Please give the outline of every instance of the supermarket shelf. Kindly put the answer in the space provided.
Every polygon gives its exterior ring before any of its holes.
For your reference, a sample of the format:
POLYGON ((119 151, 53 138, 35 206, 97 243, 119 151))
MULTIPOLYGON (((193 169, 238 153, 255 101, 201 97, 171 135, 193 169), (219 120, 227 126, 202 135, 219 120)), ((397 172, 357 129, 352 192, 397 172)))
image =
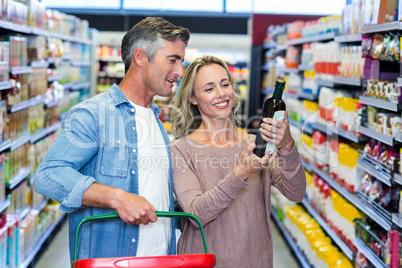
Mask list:
POLYGON ((15 213, 18 214, 20 219, 24 219, 29 213, 31 211, 31 207, 28 205, 25 206, 17 210, 15 213))
POLYGON ((359 126, 358 129, 359 132, 369 137, 382 142, 388 145, 393 146, 394 142, 394 140, 393 136, 380 133, 376 131, 363 126, 359 126))
POLYGON ((30 67, 34 69, 35 67, 35 69, 44 68, 48 68, 49 66, 49 62, 46 60, 39 60, 37 61, 32 61, 30 67))
POLYGON ((32 68, 28 66, 15 66, 10 68, 10 72, 15 75, 20 74, 28 74, 32 72, 32 68))
POLYGON ((277 215, 275 210, 271 207, 271 217, 274 221, 281 232, 283 236, 295 254, 300 263, 303 268, 310 268, 311 266, 308 262, 299 248, 295 243, 290 235, 284 227, 282 223, 280 221, 277 215))
POLYGON ((6 29, 12 30, 13 31, 25 33, 38 35, 48 37, 53 37, 76 43, 87 44, 89 45, 92 44, 92 40, 67 35, 42 29, 21 25, 15 23, 3 21, 0 22, 0 27, 6 29))
POLYGON ((58 74, 54 75, 51 75, 47 77, 47 81, 49 82, 58 81, 62 79, 64 77, 61 75, 57 75, 58 74))
POLYGON ((327 126, 323 124, 318 122, 314 122, 313 124, 312 122, 312 126, 314 130, 317 130, 322 132, 328 135, 329 136, 333 135, 332 134, 331 127, 327 127, 327 126))
POLYGON ((339 247, 345 254, 350 260, 353 260, 353 252, 347 245, 338 235, 328 224, 320 215, 321 214, 317 213, 311 205, 306 196, 302 201, 302 204, 310 214, 320 225, 331 238, 339 247))
POLYGON ((339 43, 344 43, 361 42, 362 40, 362 34, 352 34, 350 35, 345 35, 335 36, 334 40, 339 43))
POLYGON ((399 184, 400 185, 402 185, 402 175, 398 174, 399 173, 394 173, 394 178, 393 176, 394 182, 395 182, 399 184))
POLYGON ((287 91, 288 92, 284 92, 284 95, 288 97, 295 98, 306 99, 314 101, 318 99, 318 96, 314 94, 310 93, 304 92, 303 91, 298 93, 291 93, 287 91))
POLYGON ((334 82, 332 81, 320 79, 315 79, 315 82, 318 86, 323 87, 330 87, 330 88, 334 87, 334 82))
POLYGON ((31 168, 29 167, 25 167, 27 168, 21 168, 18 174, 10 180, 7 184, 7 188, 11 190, 13 189, 21 182, 31 174, 31 168))
POLYGON ((398 226, 400 228, 402 228, 402 216, 398 213, 399 214, 393 213, 392 216, 392 222, 398 226))
POLYGON ((6 21, 0 21, 0 28, 2 28, 14 31, 24 33, 28 33, 29 35, 32 31, 32 28, 26 25, 21 25, 14 23, 6 21))
POLYGON ((11 82, 9 81, 1 81, 0 84, 0 91, 3 90, 11 89, 13 87, 11 82))
POLYGON ((402 77, 398 77, 397 79, 397 83, 396 86, 401 87, 402 87, 402 77))
POLYGON ((347 85, 356 86, 361 86, 361 79, 359 78, 351 78, 339 76, 335 76, 333 82, 335 84, 347 85))
POLYGON ((27 100, 26 100, 11 106, 10 108, 9 106, 9 111, 10 113, 14 113, 31 107, 39 104, 44 103, 46 96, 44 95, 40 95, 27 100))
POLYGON ((375 167, 365 160, 361 158, 360 157, 357 161, 357 166, 361 169, 365 171, 389 186, 392 186, 392 180, 391 176, 377 170, 376 167, 375 167))
POLYGON ((358 143, 363 141, 367 141, 369 139, 365 136, 360 136, 352 132, 344 130, 345 129, 333 127, 329 129, 331 132, 337 135, 347 139, 355 143, 358 143))
POLYGON ((402 143, 402 132, 400 132, 395 135, 395 140, 401 143, 402 143))
POLYGON ((306 170, 310 172, 312 171, 312 165, 308 164, 307 162, 302 159, 302 164, 305 169, 306 170))
POLYGON ((63 84, 62 85, 64 89, 64 90, 71 89, 73 85, 73 83, 71 82, 63 84))
POLYGON ((275 71, 279 72, 290 73, 298 73, 300 70, 297 68, 279 68, 275 71))
POLYGON ((72 61, 71 64, 72 66, 77 67, 87 67, 91 66, 91 62, 89 60, 87 61, 72 61))
POLYGON ((30 134, 25 134, 15 140, 11 142, 10 147, 10 151, 13 151, 30 141, 30 134))
POLYGON ((2 213, 11 203, 11 199, 9 198, 6 199, 0 202, 0 213, 2 213))
POLYGON ((60 104, 60 100, 55 100, 57 101, 52 101, 48 103, 45 103, 46 107, 46 109, 48 109, 58 106, 60 104))
POLYGON ((323 34, 310 37, 306 37, 290 40, 287 41, 287 45, 298 45, 306 43, 316 42, 330 40, 335 38, 335 33, 326 33, 328 34, 323 34))
POLYGON ((271 41, 273 42, 265 43, 263 44, 263 48, 266 49, 275 48, 277 45, 275 41, 271 41))
POLYGON ((308 65, 300 64, 298 67, 299 71, 314 70, 314 66, 312 65, 308 65))
POLYGON ((298 98, 298 96, 299 98, 298 93, 293 93, 286 91, 282 93, 284 94, 283 95, 286 97, 293 98, 298 98))
POLYGON ((49 198, 47 197, 46 196, 38 206, 33 209, 36 210, 40 212, 43 211, 43 210, 46 206, 48 204, 49 198))
POLYGON ((12 144, 12 140, 11 139, 7 139, 9 140, 6 140, 0 143, 0 152, 4 151, 10 148, 12 144))
POLYGON ((63 211, 61 215, 49 228, 48 228, 44 234, 39 240, 32 250, 29 252, 27 256, 23 262, 20 266, 20 268, 27 268, 35 257, 45 242, 50 236, 55 229, 63 219, 66 215, 63 211))
POLYGON ((277 45, 275 50, 278 51, 283 51, 287 49, 288 45, 286 44, 282 45, 277 45))
POLYGON ((311 135, 313 134, 313 129, 306 124, 304 124, 302 123, 289 118, 289 123, 295 127, 299 129, 305 133, 311 135))
POLYGON ((84 39, 72 36, 62 34, 42 29, 29 27, 29 26, 19 24, 7 21, 0 21, 0 28, 6 29, 17 32, 30 34, 34 34, 49 37, 54 37, 62 39, 68 41, 76 43, 80 43, 89 45, 92 44, 92 40, 88 39, 84 39))
POLYGON ((30 137, 30 143, 32 144, 45 137, 54 132, 60 128, 62 124, 61 122, 57 122, 52 125, 47 127, 46 128, 41 130, 34 134, 30 137))
POLYGON ((356 235, 355 239, 354 244, 359 251, 362 252, 365 257, 377 268, 383 267, 385 268, 388 266, 383 263, 380 258, 376 256, 370 248, 366 246, 362 240, 358 237, 356 235))
POLYGON ((76 82, 71 86, 71 90, 76 91, 76 90, 80 90, 86 88, 87 88, 91 85, 90 84, 89 82, 76 82))
POLYGON ((98 59, 99 61, 112 62, 123 62, 121 56, 111 56, 109 57, 101 57, 98 59))
POLYGON ((383 218, 374 211, 366 204, 353 194, 351 193, 341 185, 333 179, 332 179, 328 173, 318 169, 314 166, 312 166, 313 173, 315 173, 328 183, 329 186, 335 190, 364 213, 380 225, 386 230, 388 231, 392 229, 392 223, 383 218))
POLYGON ((400 106, 398 103, 384 100, 372 97, 362 96, 359 97, 359 102, 366 105, 373 106, 378 108, 382 108, 390 111, 394 111, 397 112, 400 106))
POLYGON ((370 25, 366 25, 362 27, 362 32, 363 34, 381 32, 398 30, 401 29, 399 21, 395 21, 397 22, 391 22, 382 24, 370 25))
POLYGON ((31 28, 31 33, 37 35, 48 37, 53 37, 62 39, 68 41, 76 43, 86 44, 88 45, 92 44, 92 40, 88 39, 85 39, 77 37, 66 35, 59 33, 46 30, 37 28, 31 28))
POLYGON ((303 99, 307 99, 313 101, 317 100, 318 98, 318 96, 314 94, 305 92, 301 91, 303 92, 299 92, 298 97, 303 99))
POLYGON ((108 73, 104 71, 100 71, 102 72, 99 72, 98 77, 111 77, 120 78, 124 78, 125 74, 123 73, 108 73))

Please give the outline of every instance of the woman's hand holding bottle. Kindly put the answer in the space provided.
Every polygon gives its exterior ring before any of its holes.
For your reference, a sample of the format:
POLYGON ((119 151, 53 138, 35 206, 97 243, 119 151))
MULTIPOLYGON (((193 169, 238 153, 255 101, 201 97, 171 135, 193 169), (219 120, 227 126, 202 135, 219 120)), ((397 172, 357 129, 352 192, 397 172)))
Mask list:
POLYGON ((253 153, 255 146, 255 136, 252 136, 248 145, 241 154, 239 162, 235 169, 235 172, 238 177, 244 180, 246 180, 249 176, 255 172, 260 171, 266 169, 269 165, 273 163, 273 162, 277 156, 277 150, 271 156, 267 153, 261 158, 257 156, 253 153))
POLYGON ((286 154, 290 153, 294 146, 294 141, 291 135, 290 130, 288 116, 288 112, 286 109, 285 114, 282 122, 276 120, 271 118, 264 118, 259 130, 263 139, 263 140, 276 146, 277 149, 275 150, 280 149, 282 153, 286 154))

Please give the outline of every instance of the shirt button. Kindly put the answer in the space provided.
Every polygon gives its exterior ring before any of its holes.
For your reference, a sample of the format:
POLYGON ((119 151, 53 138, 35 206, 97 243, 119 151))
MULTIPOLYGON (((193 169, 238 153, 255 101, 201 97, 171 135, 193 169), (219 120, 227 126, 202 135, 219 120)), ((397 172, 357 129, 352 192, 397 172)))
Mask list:
POLYGON ((133 127, 133 131, 134 130, 137 128, 133 127))
POLYGON ((116 142, 120 144, 121 141, 120 140, 116 140, 118 141, 116 142))
POLYGON ((134 170, 130 173, 135 174, 135 171, 134 170))
POLYGON ((135 243, 137 241, 134 239, 132 239, 132 242, 135 243))
POLYGON ((134 112, 135 111, 133 107, 131 110, 131 112, 134 112))
POLYGON ((131 150, 135 153, 136 151, 136 149, 131 150))

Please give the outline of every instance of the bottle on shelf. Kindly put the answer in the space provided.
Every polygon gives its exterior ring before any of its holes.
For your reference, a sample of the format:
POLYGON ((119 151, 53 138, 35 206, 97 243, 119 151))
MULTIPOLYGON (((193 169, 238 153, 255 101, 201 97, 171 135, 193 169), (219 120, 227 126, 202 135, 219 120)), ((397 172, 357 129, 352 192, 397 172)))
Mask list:
MULTIPOLYGON (((286 82, 281 79, 276 79, 275 89, 272 97, 266 99, 263 105, 261 117, 260 122, 260 126, 263 122, 263 118, 272 118, 278 121, 282 122, 285 114, 286 107, 285 103, 282 99, 283 92, 286 82)), ((256 137, 256 146, 253 152, 259 157, 263 157, 266 152, 273 153, 276 147, 274 145, 263 140, 259 130, 256 137)))

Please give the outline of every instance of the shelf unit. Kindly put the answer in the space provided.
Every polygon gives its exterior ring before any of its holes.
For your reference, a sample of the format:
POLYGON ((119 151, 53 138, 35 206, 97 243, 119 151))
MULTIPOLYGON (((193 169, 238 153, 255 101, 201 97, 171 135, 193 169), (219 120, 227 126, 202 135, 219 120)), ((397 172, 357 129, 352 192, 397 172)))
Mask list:
MULTIPOLYGON (((354 193, 350 192, 333 178, 328 173, 318 169, 314 164, 309 164, 303 161, 303 165, 305 169, 318 175, 331 187, 370 218, 387 231, 397 229, 402 233, 402 215, 395 213, 387 213, 384 217, 379 214, 382 210, 373 202, 361 194, 358 190, 354 193)), ((338 128, 318 122, 313 122, 306 132, 305 125, 293 120, 289 120, 290 124, 295 127, 310 135, 316 130, 320 131, 331 137, 337 136, 360 145, 370 139, 374 139, 390 146, 396 146, 397 150, 402 144, 402 133, 398 133, 394 136, 383 134, 365 126, 358 126, 356 133, 346 131, 342 128, 338 128)), ((282 52, 290 46, 295 46, 318 41, 330 41, 334 40, 342 45, 360 45, 364 36, 362 35, 389 32, 402 32, 402 22, 397 21, 378 25, 373 25, 363 26, 361 34, 346 35, 324 34, 320 36, 290 40, 280 47, 276 47, 276 51, 282 52)), ((402 110, 402 105, 398 103, 362 95, 359 90, 364 86, 366 81, 364 79, 335 76, 327 80, 321 79, 315 79, 315 83, 320 87, 327 87, 336 89, 350 90, 354 91, 353 97, 358 97, 360 103, 400 114, 402 110)), ((382 169, 379 165, 369 162, 361 153, 357 163, 357 168, 371 175, 389 187, 394 187, 395 183, 402 186, 402 175, 392 171, 382 169)), ((305 198, 302 203, 306 209, 320 224, 327 232, 335 243, 343 247, 343 241, 339 241, 339 237, 333 235, 334 231, 329 226, 311 206, 308 200, 305 198)), ((355 246, 373 263, 375 267, 387 267, 360 239, 356 237, 355 246)), ((291 69, 283 69, 282 73, 296 73, 297 71, 314 70, 314 66, 300 65, 297 70, 291 69)), ((319 96, 314 96, 314 98, 286 93, 287 97, 302 99, 317 100, 319 96)), ((402 78, 398 78, 397 86, 402 86, 402 78)), ((354 257, 347 251, 346 255, 354 257)), ((256 82, 261 80, 258 76, 256 82)), ((273 48, 271 46, 264 49, 273 48)), ((255 71, 260 71, 257 67, 255 71)))
MULTIPOLYGON (((82 44, 90 46, 90 61, 76 61, 69 59, 61 59, 64 61, 69 60, 72 67, 89 68, 89 77, 86 78, 87 82, 72 83, 70 89, 75 90, 86 88, 90 88, 90 94, 94 95, 96 85, 95 72, 94 68, 95 64, 95 55, 97 39, 97 31, 94 29, 90 29, 91 39, 84 39, 45 30, 39 29, 4 21, 0 21, 0 27, 3 33, 9 32, 15 34, 41 36, 58 38, 65 41, 82 44)), ((33 144, 55 132, 61 128, 61 122, 59 121, 38 131, 33 134, 26 134, 15 139, 16 140, 9 139, 0 143, 0 153, 13 151, 28 143, 33 144)), ((48 238, 52 236, 54 232, 66 218, 65 212, 60 216, 46 231, 26 256, 24 262, 19 264, 19 268, 29 267, 48 238)), ((14 113, 25 110, 31 107, 43 104, 45 109, 49 109, 58 106, 61 100, 46 103, 46 95, 40 95, 19 103, 15 105, 7 107, 8 113, 14 113)), ((11 193, 24 181, 28 181, 29 187, 32 187, 31 175, 36 171, 30 167, 22 167, 14 177, 12 177, 6 185, 6 192, 11 193)), ((38 68, 48 68, 59 59, 49 58, 48 59, 30 62, 30 66, 26 66, 10 67, 9 72, 14 75, 21 74, 29 74, 38 68)), ((33 210, 40 212, 47 206, 49 198, 45 198, 37 207, 33 208, 27 206, 20 208, 15 212, 19 215, 21 220, 33 210)), ((0 201, 0 213, 4 213, 12 203, 9 197, 0 201)), ((12 85, 10 81, 2 81, 0 84, 0 91, 11 89, 12 85)), ((61 76, 48 76, 47 81, 49 83, 63 79, 61 76)))

